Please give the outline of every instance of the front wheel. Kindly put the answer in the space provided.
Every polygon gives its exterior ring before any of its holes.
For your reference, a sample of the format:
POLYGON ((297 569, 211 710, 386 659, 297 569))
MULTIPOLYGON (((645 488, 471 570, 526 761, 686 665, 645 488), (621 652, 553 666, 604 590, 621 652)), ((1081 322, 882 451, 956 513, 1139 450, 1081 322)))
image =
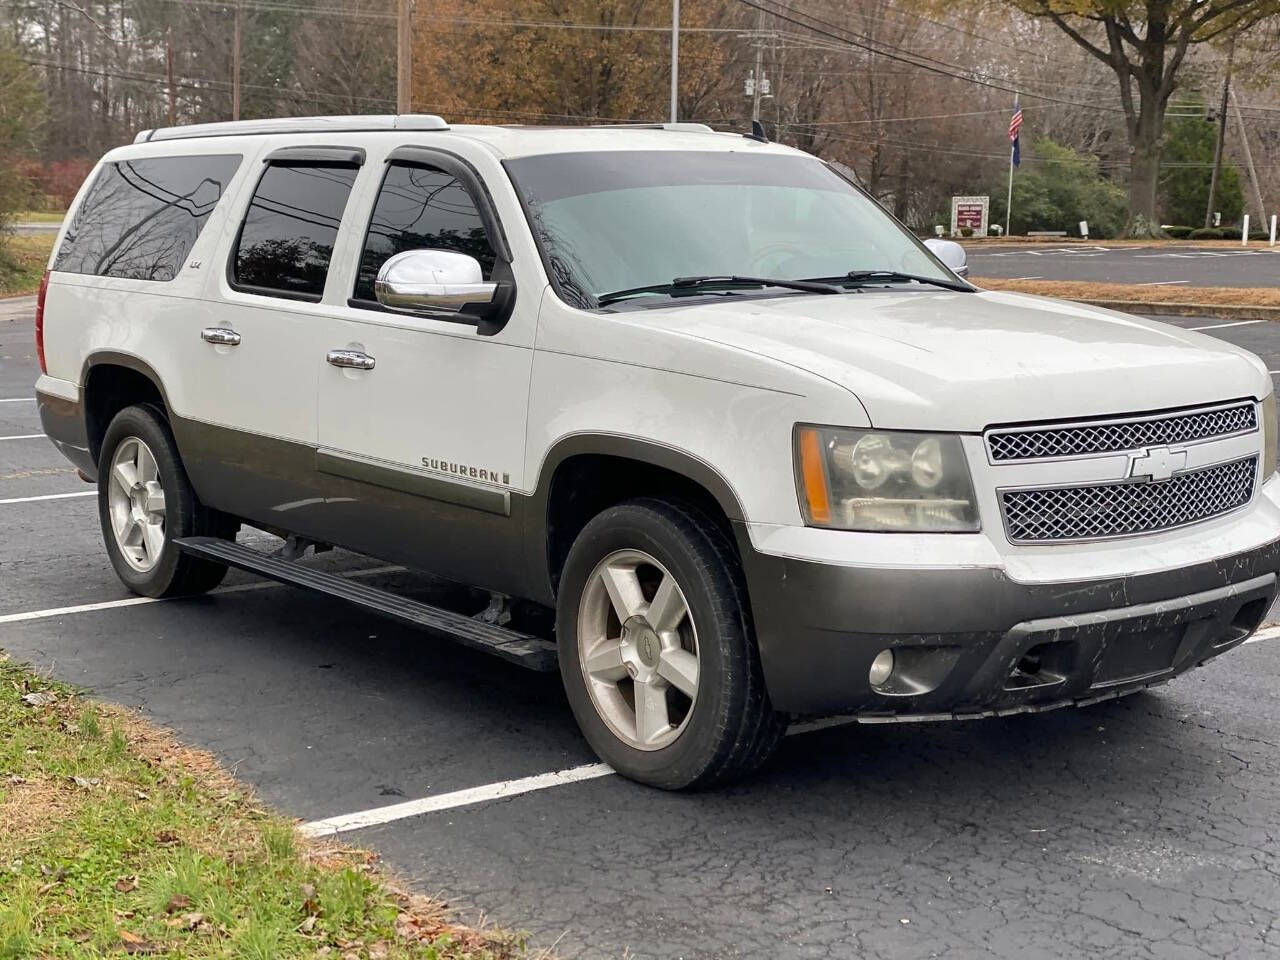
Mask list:
POLYGON ((131 406, 119 411, 107 428, 100 455, 98 501, 101 526, 109 557, 121 581, 136 593, 153 597, 198 593, 213 589, 225 576, 227 567, 181 554, 171 541, 190 536, 234 537, 237 525, 224 516, 201 505, 192 490, 168 424, 153 406, 131 406))
POLYGON ((562 574, 557 613, 557 632, 562 678, 579 726, 598 755, 624 776, 668 790, 703 787, 747 773, 769 757, 785 729, 785 718, 773 711, 765 687, 751 627, 740 567, 729 540, 705 514, 685 504, 645 499, 609 508, 588 523, 572 546, 562 574))

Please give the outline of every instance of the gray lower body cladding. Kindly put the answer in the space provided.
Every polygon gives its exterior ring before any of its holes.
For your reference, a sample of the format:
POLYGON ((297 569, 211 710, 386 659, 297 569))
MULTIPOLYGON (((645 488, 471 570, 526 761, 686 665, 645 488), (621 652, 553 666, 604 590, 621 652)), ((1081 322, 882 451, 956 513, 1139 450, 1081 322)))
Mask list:
POLYGON ((1024 711, 1100 699, 1166 680, 1240 644, 1260 623, 1276 594, 1280 541, 1211 562, 1151 574, 1052 584, 1019 584, 996 569, 891 569, 837 566, 761 554, 751 549, 744 528, 737 526, 764 671, 775 708, 795 714, 855 713, 867 719, 927 719, 1024 711), (894 651, 896 676, 874 688, 869 679, 872 662, 885 649, 894 651))
POLYGON ((83 403, 37 391, 37 403, 43 431, 59 451, 76 467, 92 478, 96 476, 97 467, 90 449, 83 403))

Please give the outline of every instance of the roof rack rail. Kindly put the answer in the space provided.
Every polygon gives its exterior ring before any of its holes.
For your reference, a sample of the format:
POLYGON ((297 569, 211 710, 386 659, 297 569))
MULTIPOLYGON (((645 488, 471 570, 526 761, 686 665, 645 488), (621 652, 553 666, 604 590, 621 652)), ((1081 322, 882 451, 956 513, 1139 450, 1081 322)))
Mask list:
POLYGON ((643 122, 635 123, 611 123, 593 124, 587 125, 594 129, 647 129, 683 132, 711 133, 715 132, 709 125, 697 122, 665 122, 659 123, 643 122))
POLYGON ((195 138, 284 133, 370 132, 392 130, 443 131, 449 129, 449 125, 440 116, 427 114, 375 114, 367 115, 297 117, 182 125, 144 130, 137 134, 133 143, 195 138))

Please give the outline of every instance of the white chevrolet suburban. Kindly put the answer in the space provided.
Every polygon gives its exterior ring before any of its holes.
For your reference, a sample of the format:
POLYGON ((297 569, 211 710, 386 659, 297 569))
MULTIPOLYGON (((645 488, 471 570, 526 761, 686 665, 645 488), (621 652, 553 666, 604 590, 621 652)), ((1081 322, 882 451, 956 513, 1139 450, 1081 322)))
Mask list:
POLYGON ((1280 559, 1275 400, 1267 369, 1249 353, 1202 335, 1114 312, 970 287, 833 166, 786 147, 685 123, 623 128, 450 127, 438 117, 411 115, 246 122, 150 130, 101 159, 65 221, 38 303, 39 405, 46 434, 97 488, 105 548, 125 585, 150 597, 208 591, 233 566, 333 595, 535 669, 556 669, 587 741, 618 772, 668 789, 706 785, 760 765, 794 717, 843 713, 871 723, 999 716, 1096 702, 1163 682, 1244 642, 1273 602, 1280 559), (442 609, 341 578, 304 562, 307 550, 335 545, 476 587, 477 610, 442 609), (508 618, 516 610, 554 608, 554 639, 508 618), (243 523, 285 538, 273 554, 235 540, 243 523))

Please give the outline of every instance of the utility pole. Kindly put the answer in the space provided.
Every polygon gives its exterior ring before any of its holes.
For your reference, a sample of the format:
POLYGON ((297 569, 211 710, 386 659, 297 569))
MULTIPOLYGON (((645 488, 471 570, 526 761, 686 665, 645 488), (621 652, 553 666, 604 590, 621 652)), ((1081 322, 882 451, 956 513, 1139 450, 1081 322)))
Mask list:
POLYGON ((1253 199, 1257 209, 1260 224, 1266 224, 1266 215, 1247 132, 1241 112, 1233 90, 1231 94, 1231 104, 1234 109, 1246 161, 1246 166, 1252 187, 1253 199))
POLYGON ((241 0, 236 0, 233 17, 233 33, 232 96, 232 120, 237 121, 241 119, 241 0))
POLYGON ((412 113, 412 0, 398 0, 397 35, 397 112, 401 114, 412 113))
POLYGON ((764 38, 763 34, 764 18, 764 10, 758 11, 756 32, 754 37, 755 55, 752 113, 752 121, 759 121, 763 83, 763 54, 764 38))
POLYGON ((679 28, 680 6, 679 0, 672 0, 671 66, 670 113, 670 119, 672 123, 678 122, 678 83, 679 61, 679 28))
POLYGON ((1234 51, 1234 36, 1229 45, 1218 120, 1218 131, 1204 223, 1205 228, 1211 228, 1217 187, 1220 175, 1227 121, 1228 100, 1230 89, 1230 81, 1234 51))
POLYGON ((168 126, 175 126, 177 122, 176 117, 176 91, 174 69, 174 52, 172 38, 172 27, 168 26, 166 33, 166 62, 168 105, 168 126))

